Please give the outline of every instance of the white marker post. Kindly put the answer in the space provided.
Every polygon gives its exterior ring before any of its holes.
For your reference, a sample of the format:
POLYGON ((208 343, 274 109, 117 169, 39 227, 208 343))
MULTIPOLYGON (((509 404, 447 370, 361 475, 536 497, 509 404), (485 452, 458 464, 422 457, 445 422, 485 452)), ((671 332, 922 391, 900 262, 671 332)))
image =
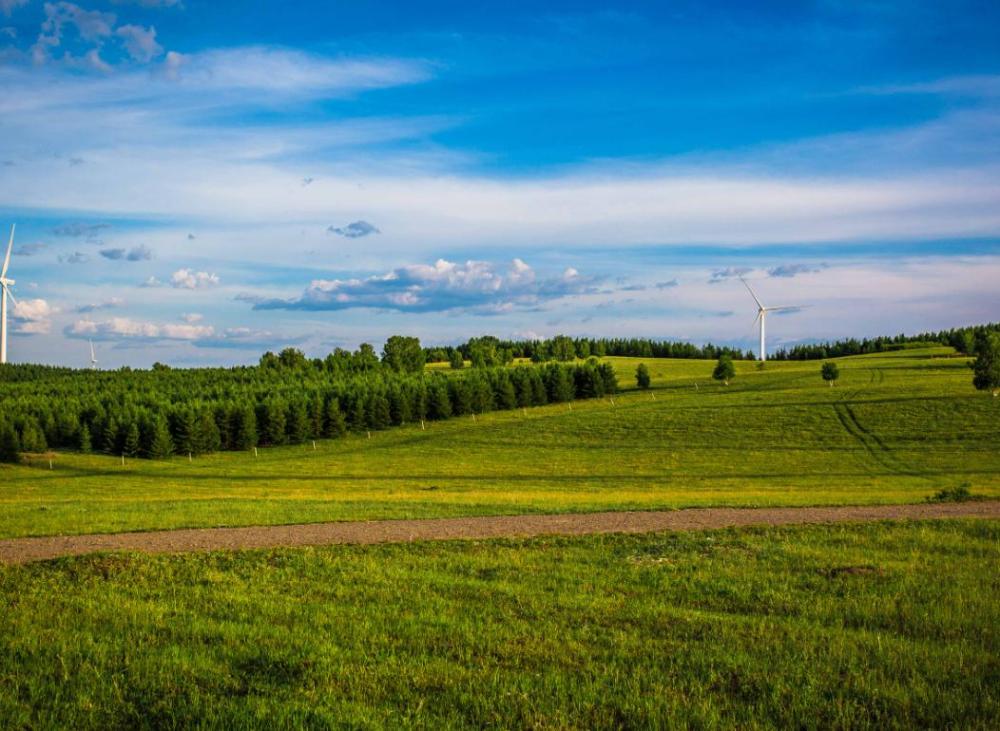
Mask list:
POLYGON ((312 444, 313 451, 317 451, 315 450, 317 449, 315 439, 314 441, 313 439, 312 444))
POLYGON ((420 422, 422 431, 425 431, 425 423, 423 419, 421 419, 420 422))
POLYGON ((254 455, 256 459, 258 456, 258 450, 256 446, 255 445, 253 449, 254 451, 254 455))

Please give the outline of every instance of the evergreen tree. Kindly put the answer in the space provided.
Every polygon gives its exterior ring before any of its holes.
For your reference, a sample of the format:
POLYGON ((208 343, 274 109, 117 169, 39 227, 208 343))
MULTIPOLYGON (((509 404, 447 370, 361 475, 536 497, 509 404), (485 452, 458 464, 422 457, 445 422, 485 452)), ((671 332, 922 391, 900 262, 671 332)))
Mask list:
POLYGON ((230 417, 230 423, 231 445, 232 449, 242 451, 251 449, 257 445, 258 439, 256 415, 254 410, 248 406, 237 405, 232 411, 230 417))
POLYGON ((438 380, 431 385, 428 389, 428 403, 427 414, 430 419, 435 420, 447 419, 452 415, 451 402, 448 388, 446 384, 438 380))
POLYGON ((195 428, 193 444, 193 453, 198 454, 210 453, 218 450, 221 445, 221 437, 213 415, 209 410, 203 410, 198 416, 195 424, 195 428))
POLYGON ((300 401, 295 401, 288 405, 286 413, 286 425, 287 443, 292 444, 300 444, 306 441, 309 427, 309 421, 307 411, 305 405, 300 401))
POLYGON ((465 364, 463 353, 457 348, 451 351, 449 358, 449 364, 452 369, 463 369, 465 364))
POLYGON ((342 411, 340 410, 339 401, 336 397, 332 397, 326 402, 324 421, 324 429, 323 436, 331 438, 335 438, 343 436, 347 430, 346 420, 342 411))
POLYGON ((995 398, 1000 394, 1000 333, 983 330, 977 334, 975 344, 976 358, 972 365, 974 373, 973 382, 974 387, 979 390, 990 390, 995 398))
POLYGON ((826 381, 832 387, 834 383, 839 377, 839 369, 836 363, 830 362, 824 362, 821 367, 821 375, 824 381, 826 381))
POLYGON ((719 357, 716 365, 713 371, 712 377, 716 380, 722 381, 725 385, 729 386, 729 381, 735 377, 735 368, 733 364, 732 359, 728 354, 724 354, 719 357))
POLYGON ((651 384, 651 380, 648 368, 645 363, 641 363, 637 366, 636 373, 636 381, 639 389, 649 389, 651 384))
POLYGON ((92 449, 91 436, 90 430, 86 424, 82 424, 79 430, 77 447, 81 453, 90 453, 92 449))
POLYGON ((138 426, 134 421, 131 421, 124 430, 125 435, 123 441, 123 446, 122 451, 127 456, 134 457, 139 454, 140 444, 140 438, 138 426))
POLYGON ((101 446, 104 453, 113 454, 119 453, 118 445, 119 433, 119 426, 118 422, 113 416, 109 416, 105 422, 102 434, 101 446))
POLYGON ((21 444, 16 430, 9 422, 0 422, 0 462, 9 463, 18 463, 20 459, 21 444))
POLYGON ((173 453, 174 447, 169 428, 165 418, 158 416, 151 421, 149 429, 149 440, 145 452, 148 457, 154 459, 166 459, 173 453))

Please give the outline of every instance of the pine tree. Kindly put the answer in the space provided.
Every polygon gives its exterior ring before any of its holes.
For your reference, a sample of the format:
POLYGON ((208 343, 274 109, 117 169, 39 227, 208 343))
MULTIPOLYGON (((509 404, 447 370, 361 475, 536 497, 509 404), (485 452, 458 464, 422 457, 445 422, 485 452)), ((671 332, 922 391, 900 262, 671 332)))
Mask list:
POLYGON ((166 420, 161 416, 157 416, 153 420, 150 426, 150 438, 146 453, 149 458, 156 459, 166 459, 173 453, 174 449, 173 441, 166 420))
POLYGON ((4 422, 0 424, 0 462, 11 463, 18 463, 20 459, 21 444, 17 432, 10 423, 4 422))
POLYGON ((125 429, 125 434, 122 451, 127 456, 133 457, 139 455, 139 430, 136 423, 132 420, 125 429))
POLYGON ((90 430, 86 424, 82 424, 78 433, 78 442, 77 446, 80 452, 85 454, 91 452, 92 448, 91 434, 90 430))
POLYGON ((192 453, 198 454, 209 453, 218 451, 221 445, 221 437, 213 415, 209 410, 203 410, 198 416, 195 424, 195 428, 192 453))
POLYGON ((343 436, 347 430, 346 420, 342 411, 340 410, 339 401, 336 397, 332 397, 326 402, 325 412, 323 436, 330 438, 335 438, 343 436))
POLYGON ((231 413, 230 420, 231 448, 235 450, 248 450, 257 445, 258 439, 257 424, 254 410, 247 406, 236 406, 231 413))
POLYGON ((286 415, 286 426, 287 442, 291 444, 300 444, 306 441, 309 427, 309 420, 305 405, 302 402, 298 401, 289 404, 286 415))
POLYGON ((645 363, 641 363, 637 366, 636 373, 636 380, 638 388, 645 390, 650 388, 651 380, 648 368, 645 363))

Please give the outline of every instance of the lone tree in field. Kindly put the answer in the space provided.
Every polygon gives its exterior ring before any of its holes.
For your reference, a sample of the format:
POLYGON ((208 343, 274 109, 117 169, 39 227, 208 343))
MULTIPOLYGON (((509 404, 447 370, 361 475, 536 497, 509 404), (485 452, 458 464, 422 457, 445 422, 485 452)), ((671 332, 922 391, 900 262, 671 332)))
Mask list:
POLYGON ((636 370, 636 381, 639 389, 649 389, 651 381, 648 368, 644 363, 640 363, 636 370))
POLYGON ((828 382, 829 386, 833 387, 835 382, 839 377, 839 369, 836 363, 826 362, 821 365, 821 375, 823 379, 828 382))
POLYGON ((1000 333, 990 333, 984 330, 977 335, 975 348, 977 355, 976 359, 971 365, 974 371, 973 384, 977 390, 990 390, 995 398, 1000 394, 1000 333))
POLYGON ((729 386, 729 381, 735 377, 735 368, 731 356, 727 354, 723 354, 719 358, 712 375, 715 380, 723 381, 726 386, 729 386))

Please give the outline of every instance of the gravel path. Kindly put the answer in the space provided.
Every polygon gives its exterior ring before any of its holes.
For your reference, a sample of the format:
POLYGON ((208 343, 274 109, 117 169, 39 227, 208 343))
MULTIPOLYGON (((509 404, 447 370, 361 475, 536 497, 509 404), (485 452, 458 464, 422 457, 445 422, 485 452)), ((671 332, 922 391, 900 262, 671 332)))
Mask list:
POLYGON ((506 516, 438 519, 366 521, 230 528, 185 529, 168 531, 27 538, 0 540, 0 562, 14 564, 72 555, 111 551, 134 551, 155 553, 307 546, 338 544, 365 544, 427 540, 480 539, 550 535, 574 535, 710 529, 742 526, 970 517, 1000 519, 1000 500, 951 504, 930 504, 851 507, 779 508, 708 508, 653 512, 609 512, 585 514, 506 516))

